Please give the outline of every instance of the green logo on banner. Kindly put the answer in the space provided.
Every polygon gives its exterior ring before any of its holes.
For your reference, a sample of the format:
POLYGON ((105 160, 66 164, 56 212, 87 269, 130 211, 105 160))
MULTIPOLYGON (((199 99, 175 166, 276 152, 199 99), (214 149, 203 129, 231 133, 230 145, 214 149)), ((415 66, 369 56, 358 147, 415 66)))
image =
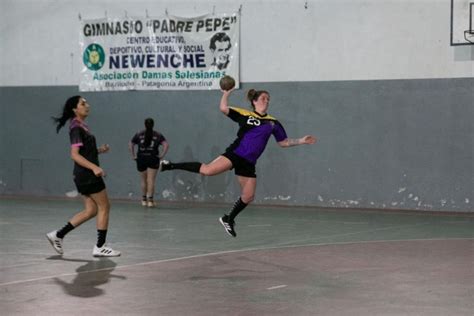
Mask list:
POLYGON ((90 44, 85 50, 83 56, 83 61, 86 67, 91 70, 98 70, 102 68, 104 64, 105 58, 105 54, 103 49, 100 45, 96 44, 90 44))

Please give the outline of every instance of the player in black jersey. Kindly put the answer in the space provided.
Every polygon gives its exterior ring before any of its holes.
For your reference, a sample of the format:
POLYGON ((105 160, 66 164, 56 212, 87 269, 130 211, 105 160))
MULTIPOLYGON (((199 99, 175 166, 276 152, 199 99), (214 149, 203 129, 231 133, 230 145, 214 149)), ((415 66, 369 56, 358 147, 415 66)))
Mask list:
POLYGON ((74 215, 62 229, 50 232, 46 236, 57 253, 63 254, 63 239, 67 233, 93 217, 96 217, 98 237, 97 242, 93 249, 93 256, 98 257, 105 257, 120 256, 121 253, 105 245, 108 226, 110 205, 104 182, 102 178, 106 175, 104 171, 99 165, 98 153, 105 153, 109 151, 109 145, 103 145, 97 148, 95 137, 91 134, 90 130, 85 121, 88 116, 90 111, 90 107, 86 100, 80 96, 73 96, 66 101, 61 116, 53 118, 57 125, 56 128, 57 133, 64 126, 67 121, 70 121, 69 132, 71 144, 71 157, 74 162, 74 181, 77 188, 78 192, 82 194, 85 206, 84 210, 74 215))
POLYGON ((164 136, 159 132, 154 130, 154 120, 151 118, 147 118, 144 123, 145 125, 145 129, 135 134, 129 143, 129 149, 133 159, 136 160, 137 169, 140 173, 141 178, 142 200, 142 206, 153 207, 156 205, 153 198, 155 187, 155 182, 161 159, 165 156, 168 150, 169 146, 164 136), (135 155, 135 146, 139 147, 137 152, 135 155), (163 147, 160 154, 160 146, 163 147))
POLYGON ((236 140, 228 147, 224 153, 208 164, 197 162, 173 163, 166 161, 162 161, 162 171, 176 169, 185 170, 209 176, 216 175, 233 168, 241 188, 241 196, 235 203, 229 214, 226 214, 219 219, 229 236, 237 237, 234 228, 235 218, 249 203, 253 201, 256 189, 256 178, 255 167, 257 160, 263 152, 269 139, 273 135, 279 146, 284 147, 316 143, 316 138, 310 135, 295 139, 288 138, 282 125, 277 119, 267 114, 270 98, 268 91, 258 91, 251 89, 247 94, 247 98, 250 102, 253 111, 228 106, 228 99, 233 89, 227 91, 222 90, 223 94, 220 103, 220 111, 234 121, 239 124, 239 128, 236 140))

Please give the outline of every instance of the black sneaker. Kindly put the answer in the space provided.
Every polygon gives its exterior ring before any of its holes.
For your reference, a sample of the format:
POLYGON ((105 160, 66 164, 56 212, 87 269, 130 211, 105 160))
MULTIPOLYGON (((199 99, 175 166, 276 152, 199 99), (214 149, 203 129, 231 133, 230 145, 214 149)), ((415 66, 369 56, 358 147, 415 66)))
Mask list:
POLYGON ((170 166, 171 166, 171 162, 167 160, 161 160, 160 162, 159 171, 166 171, 171 169, 170 166))
POLYGON ((219 221, 223 226, 228 234, 233 237, 236 237, 236 233, 234 229, 235 222, 234 221, 230 221, 228 215, 223 215, 225 216, 220 217, 219 221))

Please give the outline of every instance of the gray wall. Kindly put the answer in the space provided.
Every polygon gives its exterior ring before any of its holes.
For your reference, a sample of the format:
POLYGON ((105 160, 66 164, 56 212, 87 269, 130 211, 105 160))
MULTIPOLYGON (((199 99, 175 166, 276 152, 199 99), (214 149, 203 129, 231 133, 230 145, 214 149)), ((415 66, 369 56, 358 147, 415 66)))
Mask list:
MULTIPOLYGON (((231 97, 231 104, 247 107, 243 92, 252 87, 268 90, 271 94, 270 113, 282 122, 291 138, 313 133, 320 139, 316 145, 282 149, 272 139, 257 165, 258 181, 256 203, 334 207, 379 208, 455 211, 473 211, 473 164, 474 130, 473 118, 474 78, 463 79, 393 80, 273 83, 243 83, 242 88, 231 97)), ((143 125, 143 118, 151 116, 171 145, 168 157, 172 161, 191 160, 209 161, 224 150, 235 137, 237 126, 218 111, 219 91, 197 92, 120 92, 83 94, 91 104, 92 112, 88 122, 99 143, 109 143, 113 151, 101 157, 101 164, 108 174, 106 181, 111 197, 138 199, 140 195, 139 178, 127 149, 127 142, 143 125)), ((57 135, 50 116, 58 114, 66 98, 79 92, 75 86, 52 87, 0 87, 0 124, 0 194, 22 194, 48 196, 64 196, 74 191, 67 128, 57 135)), ((231 172, 211 178, 177 171, 159 174, 156 195, 158 199, 232 202, 238 195, 238 186, 231 172)))

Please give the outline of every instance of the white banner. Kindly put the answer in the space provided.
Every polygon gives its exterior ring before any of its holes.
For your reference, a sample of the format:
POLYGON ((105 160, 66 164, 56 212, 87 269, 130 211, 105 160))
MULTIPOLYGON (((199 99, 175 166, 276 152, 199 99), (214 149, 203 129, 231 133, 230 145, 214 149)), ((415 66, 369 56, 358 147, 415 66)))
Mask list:
POLYGON ((107 18, 96 20, 82 20, 80 38, 83 67, 79 87, 80 91, 148 90, 201 90, 220 89, 219 80, 225 75, 231 75, 235 80, 237 89, 239 85, 239 65, 240 15, 236 13, 231 15, 225 14, 214 14, 193 18, 181 18, 168 15, 155 18, 107 18))

